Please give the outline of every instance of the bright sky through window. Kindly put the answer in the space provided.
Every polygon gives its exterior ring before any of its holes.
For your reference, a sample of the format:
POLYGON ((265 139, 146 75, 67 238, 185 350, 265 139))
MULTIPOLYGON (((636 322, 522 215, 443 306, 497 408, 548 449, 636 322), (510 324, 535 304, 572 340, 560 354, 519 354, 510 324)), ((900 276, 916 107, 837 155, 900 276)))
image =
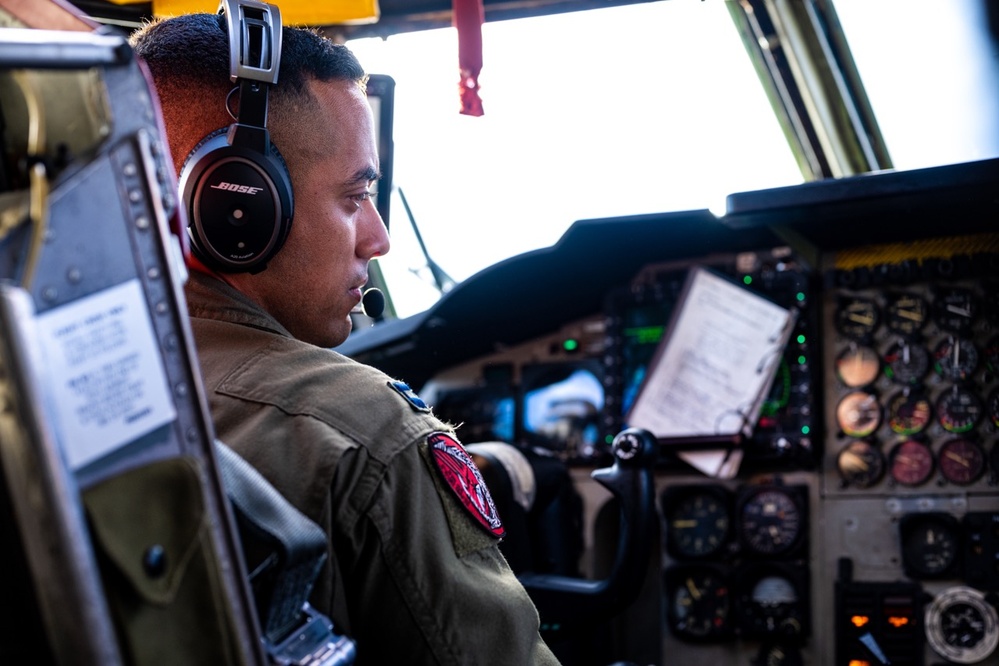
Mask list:
MULTIPOLYGON (((801 182, 801 177, 723 2, 669 1, 486 24, 483 29, 483 68, 480 79, 485 116, 469 117, 458 115, 456 30, 446 29, 349 42, 368 71, 390 75, 396 80, 394 184, 405 193, 431 256, 457 281, 509 256, 555 243, 569 225, 577 219, 703 208, 719 209, 728 193, 801 182)), ((381 262, 387 274, 407 274, 421 264, 418 248, 406 239, 408 225, 402 206, 392 202, 393 251, 381 262)), ((413 313, 430 304, 415 295, 410 303, 395 303, 401 314, 413 313)))

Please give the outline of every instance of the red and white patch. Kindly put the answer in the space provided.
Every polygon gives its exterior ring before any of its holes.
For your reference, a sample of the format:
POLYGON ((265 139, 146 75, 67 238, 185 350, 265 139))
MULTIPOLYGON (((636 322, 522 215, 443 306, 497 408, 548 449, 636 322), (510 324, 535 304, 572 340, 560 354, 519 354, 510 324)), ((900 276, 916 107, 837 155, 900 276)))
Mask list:
POLYGON ((506 533, 490 493, 475 463, 457 440, 447 434, 438 432, 430 435, 428 441, 431 457, 443 478, 461 503, 483 529, 496 538, 502 538, 506 533))

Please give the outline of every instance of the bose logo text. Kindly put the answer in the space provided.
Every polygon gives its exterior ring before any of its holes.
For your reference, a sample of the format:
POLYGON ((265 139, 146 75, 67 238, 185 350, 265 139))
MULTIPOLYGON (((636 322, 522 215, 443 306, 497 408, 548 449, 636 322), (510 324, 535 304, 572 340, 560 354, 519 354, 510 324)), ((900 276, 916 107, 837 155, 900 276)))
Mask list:
POLYGON ((218 189, 241 193, 254 194, 259 192, 264 188, 236 184, 223 181, 214 185, 209 185, 213 189, 218 189))

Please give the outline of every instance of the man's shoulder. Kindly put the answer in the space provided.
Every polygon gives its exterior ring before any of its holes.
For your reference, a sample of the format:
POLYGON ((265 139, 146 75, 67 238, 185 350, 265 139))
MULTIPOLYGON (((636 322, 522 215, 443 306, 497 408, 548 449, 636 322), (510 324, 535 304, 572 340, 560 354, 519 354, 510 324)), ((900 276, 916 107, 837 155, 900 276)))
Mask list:
POLYGON ((335 351, 314 346, 289 337, 241 326, 211 320, 193 323, 207 389, 211 393, 240 401, 272 406, 289 415, 308 416, 329 424, 351 439, 366 440, 372 431, 387 425, 405 438, 439 427, 429 408, 410 387, 375 368, 355 361, 335 351))

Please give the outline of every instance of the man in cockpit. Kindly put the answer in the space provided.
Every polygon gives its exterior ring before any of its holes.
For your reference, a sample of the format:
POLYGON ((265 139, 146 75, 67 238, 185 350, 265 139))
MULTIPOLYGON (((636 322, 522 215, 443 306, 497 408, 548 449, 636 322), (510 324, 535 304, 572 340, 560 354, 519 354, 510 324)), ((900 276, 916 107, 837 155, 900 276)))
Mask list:
POLYGON ((389 251, 389 237, 370 194, 380 172, 372 116, 364 91, 366 73, 349 50, 309 30, 284 28, 278 81, 260 108, 249 109, 260 89, 233 94, 226 19, 202 13, 153 22, 136 33, 131 42, 154 76, 173 157, 184 183, 205 176, 185 197, 193 229, 187 302, 217 436, 247 459, 289 500, 327 532, 331 558, 312 595, 312 603, 358 642, 358 664, 557 664, 556 659, 540 637, 538 612, 497 548, 504 528, 481 476, 453 432, 405 384, 330 350, 348 337, 371 259, 389 251), (246 155, 225 153, 225 128, 250 111, 268 130, 279 155, 264 156, 264 183, 240 182, 230 174, 256 174, 255 168, 216 171, 218 155, 238 164, 246 155), (220 251, 255 214, 257 205, 282 209, 275 244, 254 263, 244 263, 238 253, 220 251), (215 205, 218 191, 244 198, 246 208, 215 205))

